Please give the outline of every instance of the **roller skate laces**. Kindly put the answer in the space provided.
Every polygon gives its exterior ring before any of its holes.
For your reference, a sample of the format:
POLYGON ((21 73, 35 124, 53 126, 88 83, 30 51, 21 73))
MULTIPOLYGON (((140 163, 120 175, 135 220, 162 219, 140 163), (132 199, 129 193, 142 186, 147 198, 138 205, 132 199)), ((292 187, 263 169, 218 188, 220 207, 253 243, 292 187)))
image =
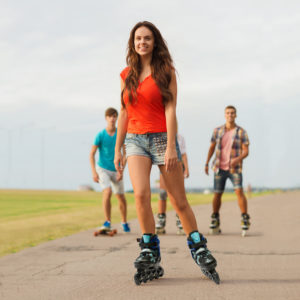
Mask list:
POLYGON ((207 241, 205 237, 197 231, 193 231, 195 232, 190 233, 188 239, 187 237, 187 242, 191 252, 191 254, 194 260, 200 268, 204 275, 215 282, 216 284, 220 284, 220 279, 218 274, 215 269, 217 265, 217 261, 216 260, 212 255, 210 251, 208 250, 206 245, 207 241))
POLYGON ((145 283, 154 279, 158 279, 158 278, 163 276, 164 272, 163 268, 159 264, 161 260, 160 254, 160 250, 159 245, 160 243, 157 235, 148 234, 144 234, 142 238, 137 240, 142 251, 140 253, 139 257, 135 260, 134 265, 137 270, 134 276, 134 280, 136 285, 140 285, 143 281, 145 283))

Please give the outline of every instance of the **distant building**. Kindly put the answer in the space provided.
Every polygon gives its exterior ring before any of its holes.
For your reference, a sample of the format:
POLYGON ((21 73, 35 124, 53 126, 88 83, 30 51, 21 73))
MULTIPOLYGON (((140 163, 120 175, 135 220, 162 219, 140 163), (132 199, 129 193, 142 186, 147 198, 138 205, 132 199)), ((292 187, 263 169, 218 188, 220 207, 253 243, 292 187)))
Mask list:
POLYGON ((90 185, 81 185, 78 187, 78 191, 94 191, 94 188, 90 185))

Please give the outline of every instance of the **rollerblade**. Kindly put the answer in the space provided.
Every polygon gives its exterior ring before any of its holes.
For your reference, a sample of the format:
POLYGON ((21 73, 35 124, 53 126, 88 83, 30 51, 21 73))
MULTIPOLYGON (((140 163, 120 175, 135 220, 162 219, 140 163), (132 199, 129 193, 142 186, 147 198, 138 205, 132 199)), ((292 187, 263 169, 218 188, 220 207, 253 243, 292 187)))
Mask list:
POLYGON ((242 216, 241 222, 242 236, 245 237, 247 232, 249 230, 250 224, 250 220, 249 222, 250 217, 247 213, 243 213, 242 216))
POLYGON ((220 224, 220 222, 219 213, 213 213, 211 216, 211 221, 209 232, 210 235, 216 235, 221 233, 220 224))
POLYGON ((183 235, 185 234, 180 220, 178 215, 176 213, 176 218, 177 234, 179 235, 183 235))
POLYGON ((217 262, 208 249, 206 245, 207 241, 204 236, 197 231, 195 231, 191 233, 190 232, 187 242, 191 252, 192 257, 200 268, 204 275, 215 282, 216 284, 220 284, 220 279, 218 274, 215 269, 217 265, 217 262))
POLYGON ((161 260, 159 243, 160 243, 159 239, 158 239, 157 235, 148 234, 144 234, 141 239, 137 239, 139 245, 142 250, 139 256, 135 261, 134 265, 137 270, 134 276, 134 280, 136 285, 140 285, 143 281, 145 283, 149 280, 157 279, 163 276, 164 272, 163 268, 159 264, 161 260))
POLYGON ((165 229, 166 221, 166 214, 164 213, 159 213, 157 216, 157 222, 155 226, 156 234, 164 234, 166 233, 165 229))

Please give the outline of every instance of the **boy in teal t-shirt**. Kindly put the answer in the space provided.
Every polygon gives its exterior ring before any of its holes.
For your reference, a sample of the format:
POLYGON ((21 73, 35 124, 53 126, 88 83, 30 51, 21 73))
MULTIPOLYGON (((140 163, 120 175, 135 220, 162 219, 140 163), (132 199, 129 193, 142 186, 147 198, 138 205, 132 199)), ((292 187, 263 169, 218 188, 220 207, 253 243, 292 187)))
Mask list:
POLYGON ((118 113, 116 109, 112 108, 108 108, 105 113, 105 117, 107 124, 106 128, 97 134, 90 153, 90 162, 92 171, 93 179, 95 182, 99 183, 102 189, 103 199, 103 205, 104 215, 106 220, 100 229, 110 229, 111 219, 111 197, 113 191, 119 201, 120 213, 121 211, 122 224, 124 232, 131 232, 127 220, 127 205, 124 193, 124 186, 122 176, 116 170, 114 164, 114 154, 117 132, 116 124, 118 113), (95 161, 95 155, 98 149, 99 153, 99 159, 96 166, 95 161))

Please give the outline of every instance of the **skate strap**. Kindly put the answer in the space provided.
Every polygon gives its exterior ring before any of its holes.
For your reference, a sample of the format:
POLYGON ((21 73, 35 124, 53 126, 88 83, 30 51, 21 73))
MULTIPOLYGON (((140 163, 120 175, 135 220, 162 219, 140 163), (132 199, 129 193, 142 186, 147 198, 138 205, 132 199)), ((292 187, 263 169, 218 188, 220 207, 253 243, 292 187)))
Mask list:
POLYGON ((138 238, 137 241, 142 249, 147 248, 157 247, 159 245, 157 244, 159 243, 155 242, 144 243, 142 239, 140 238, 138 238))
POLYGON ((189 248, 192 249, 197 249, 204 246, 205 247, 207 243, 207 241, 204 237, 204 239, 197 243, 191 244, 189 244, 189 248))
POLYGON ((141 252, 142 253, 153 253, 153 250, 152 250, 148 248, 144 248, 141 252))

